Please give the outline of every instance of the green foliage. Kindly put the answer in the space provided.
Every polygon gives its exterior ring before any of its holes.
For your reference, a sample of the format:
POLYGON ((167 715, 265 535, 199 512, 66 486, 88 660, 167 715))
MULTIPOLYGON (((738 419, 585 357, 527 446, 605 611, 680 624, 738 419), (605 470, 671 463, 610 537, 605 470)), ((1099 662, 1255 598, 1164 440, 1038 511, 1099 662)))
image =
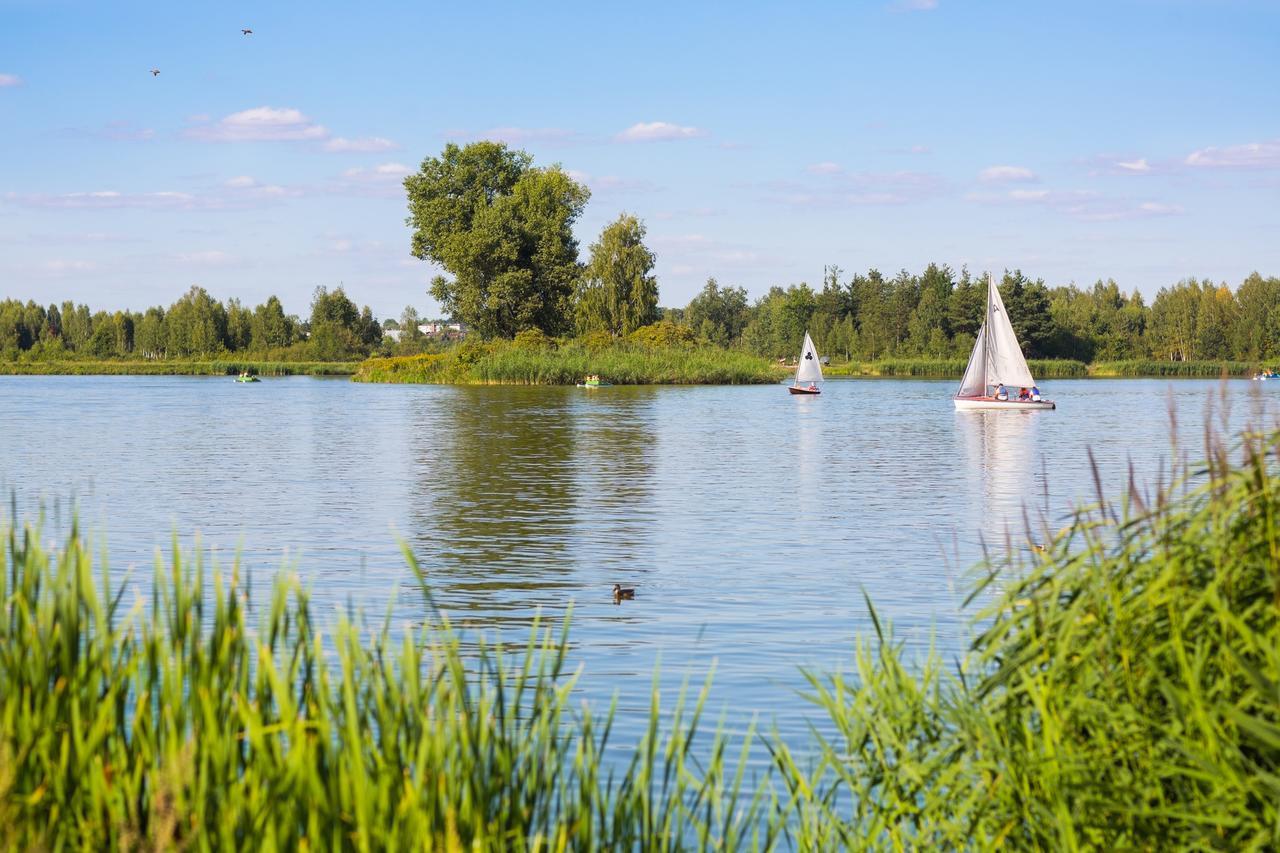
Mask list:
POLYGON ((527 152, 509 150, 504 144, 484 141, 461 147, 450 143, 438 158, 425 158, 418 173, 406 177, 413 256, 440 264, 453 278, 436 277, 430 291, 447 312, 486 337, 512 337, 523 329, 536 328, 553 335, 568 330, 572 293, 580 274, 577 243, 571 230, 589 198, 589 191, 557 167, 535 169, 527 152))
POLYGON ((1165 377, 1218 378, 1224 376, 1250 376, 1257 371, 1252 363, 1223 361, 1133 360, 1101 362, 1090 365, 1089 375, 1099 377, 1165 377))
POLYGON ((576 326, 580 334, 598 331, 624 336, 657 320, 658 287, 652 271, 656 258, 643 242, 646 231, 644 224, 634 216, 625 213, 604 228, 598 241, 590 246, 590 258, 578 289, 575 308, 576 326))
POLYGON ((539 329, 526 329, 516 334, 512 342, 517 349, 534 350, 554 349, 556 345, 555 339, 548 336, 539 329))
POLYGON ((174 551, 169 566, 157 562, 146 601, 115 585, 105 565, 94 566, 92 547, 74 530, 61 553, 44 551, 39 529, 6 527, 0 531, 0 815, 12 849, 282 849, 675 849, 696 839, 706 848, 737 849, 764 824, 763 797, 746 795, 743 772, 725 760, 728 738, 721 732, 700 735, 706 692, 665 706, 654 683, 647 730, 616 777, 603 763, 614 712, 598 717, 573 705, 576 676, 566 671, 567 635, 533 625, 527 648, 514 654, 483 644, 467 652, 446 621, 434 622, 398 638, 355 617, 340 617, 332 636, 323 638, 307 592, 293 574, 282 573, 255 621, 237 566, 228 578, 174 551), (690 748, 697 738, 711 760, 698 764, 690 748))
POLYGON ((700 339, 717 346, 727 347, 741 336, 750 318, 750 312, 746 289, 739 287, 720 287, 715 279, 711 278, 707 282, 702 291, 692 300, 684 311, 682 321, 694 331, 700 339))
POLYGON ((555 346, 523 346, 515 342, 469 340, 443 353, 411 357, 371 358, 362 363, 354 378, 358 381, 402 383, 574 385, 592 373, 614 384, 755 384, 779 381, 778 374, 768 362, 744 353, 691 345, 668 346, 641 344, 620 340, 599 346, 600 342, 561 341, 555 346))
MULTIPOLYGON (((967 365, 967 359, 887 359, 874 362, 851 362, 823 367, 826 376, 844 376, 946 378, 960 379, 967 365)), ((1028 363, 1033 374, 1040 379, 1084 377, 1091 374, 1091 368, 1082 362, 1062 359, 1031 359, 1028 363)))
POLYGON ((689 327, 669 321, 663 320, 655 323, 637 328, 628 335, 628 340, 641 346, 654 347, 670 347, 693 346, 696 341, 696 336, 689 327))
POLYGON ((112 360, 98 361, 83 359, 64 361, 56 360, 52 351, 50 357, 35 360, 0 363, 0 375, 189 375, 230 376, 245 372, 257 375, 276 376, 301 375, 351 375, 357 370, 357 363, 352 361, 330 362, 317 362, 294 359, 279 361, 225 360, 202 361, 198 360, 146 360, 140 361, 112 360))

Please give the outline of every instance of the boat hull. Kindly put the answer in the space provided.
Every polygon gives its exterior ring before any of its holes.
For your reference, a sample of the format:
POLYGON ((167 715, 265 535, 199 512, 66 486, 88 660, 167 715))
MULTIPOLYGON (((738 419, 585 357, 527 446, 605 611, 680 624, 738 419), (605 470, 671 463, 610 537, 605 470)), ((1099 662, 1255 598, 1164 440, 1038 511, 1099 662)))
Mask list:
POLYGON ((810 389, 801 387, 789 386, 788 389, 790 394, 799 395, 817 395, 821 393, 819 389, 810 389))
POLYGON ((1001 400, 991 397, 954 397, 953 401, 957 410, 999 409, 1014 410, 1049 410, 1056 409, 1056 404, 1049 400, 1031 401, 1001 400))

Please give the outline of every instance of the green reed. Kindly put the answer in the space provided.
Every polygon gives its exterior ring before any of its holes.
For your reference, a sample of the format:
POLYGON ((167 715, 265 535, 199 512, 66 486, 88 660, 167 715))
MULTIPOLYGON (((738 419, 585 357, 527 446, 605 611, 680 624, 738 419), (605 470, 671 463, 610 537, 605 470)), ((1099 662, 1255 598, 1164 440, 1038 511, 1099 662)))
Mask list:
POLYGON ((566 628, 535 627, 523 651, 463 643, 433 608, 413 555, 405 557, 426 592, 423 625, 398 631, 345 615, 323 636, 306 590, 292 574, 280 574, 269 601, 252 607, 238 570, 225 577, 174 551, 148 581, 117 581, 75 529, 58 552, 46 550, 35 526, 5 528, 0 583, 0 818, 6 846, 17 849, 193 848, 700 849, 1276 849, 1280 841, 1280 437, 1245 433, 1233 451, 1210 439, 1204 464, 1180 469, 1165 485, 1083 507, 1065 529, 1024 542, 1010 541, 977 573, 972 648, 951 666, 936 652, 911 658, 877 617, 875 636, 859 639, 850 672, 809 671, 809 697, 822 718, 807 741, 750 733, 738 742, 704 723, 709 685, 665 705, 655 683, 645 731, 636 744, 616 744, 613 706, 602 713, 570 699, 580 672, 568 670, 566 628), (764 749, 770 769, 748 778, 750 757, 764 749))
POLYGON ((1103 377, 1166 377, 1219 378, 1225 376, 1251 376, 1258 372, 1259 365, 1245 362, 1223 361, 1127 360, 1123 361, 1098 362, 1091 365, 1089 370, 1090 376, 1103 377))
MULTIPOLYGON (((838 363, 824 368, 824 374, 831 376, 950 378, 960 379, 967 365, 967 359, 884 359, 879 361, 838 363)), ((1061 359, 1031 359, 1028 363, 1031 371, 1037 379, 1066 378, 1087 376, 1090 368, 1081 361, 1061 359)))
POLYGON ((675 849, 697 840, 709 848, 735 848, 761 827, 762 796, 742 797, 743 772, 723 759, 729 742, 721 732, 700 735, 706 690, 688 707, 683 694, 669 718, 654 688, 649 728, 620 775, 609 774, 604 754, 615 712, 599 716, 570 702, 577 674, 566 672, 565 634, 535 628, 523 653, 511 658, 494 646, 466 652, 445 622, 393 635, 386 623, 376 630, 354 617, 340 618, 331 638, 322 636, 307 592, 293 575, 281 574, 268 605, 255 620, 241 577, 210 572, 175 551, 167 565, 157 563, 146 599, 127 583, 115 585, 104 561, 97 567, 85 540, 74 530, 61 552, 50 553, 40 545, 38 529, 10 527, 5 532, 0 618, 0 815, 9 848, 324 848, 675 849), (708 747, 710 760, 700 764, 691 757, 694 739, 708 747))
POLYGON ((243 372, 266 376, 310 375, 350 375, 356 371, 358 362, 270 361, 229 359, 225 360, 174 360, 135 361, 115 360, 82 360, 14 362, 0 363, 0 374, 19 375, 184 375, 233 376, 243 372))
POLYGON ((623 341, 597 348, 574 340, 546 346, 521 346, 515 342, 466 342, 443 353, 415 356, 370 359, 361 364, 355 377, 357 381, 474 384, 573 385, 592 373, 613 384, 759 384, 779 381, 783 374, 766 360, 740 352, 708 346, 649 346, 623 341))

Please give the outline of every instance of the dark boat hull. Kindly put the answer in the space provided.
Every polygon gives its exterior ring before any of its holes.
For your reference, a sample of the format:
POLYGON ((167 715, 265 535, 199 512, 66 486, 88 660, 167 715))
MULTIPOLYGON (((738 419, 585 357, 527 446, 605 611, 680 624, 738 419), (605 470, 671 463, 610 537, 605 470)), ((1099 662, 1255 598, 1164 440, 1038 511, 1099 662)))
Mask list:
POLYGON ((791 394, 802 395, 817 395, 821 393, 819 389, 811 389, 793 386, 789 386, 788 389, 791 394))

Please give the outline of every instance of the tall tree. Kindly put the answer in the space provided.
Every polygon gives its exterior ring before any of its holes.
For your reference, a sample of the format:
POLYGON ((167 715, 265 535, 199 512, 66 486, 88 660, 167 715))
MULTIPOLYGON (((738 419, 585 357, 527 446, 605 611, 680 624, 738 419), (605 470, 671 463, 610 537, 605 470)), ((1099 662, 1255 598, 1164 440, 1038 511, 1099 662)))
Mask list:
POLYGON ((750 317, 747 291, 741 287, 720 287, 715 278, 710 278, 701 292, 693 298, 685 310, 683 320, 700 338, 725 348, 740 337, 750 317))
POLYGON ((409 209, 408 224, 413 228, 412 255, 441 265, 452 277, 436 276, 429 290, 446 311, 484 336, 512 337, 519 331, 535 328, 552 335, 564 332, 570 324, 570 301, 581 270, 572 227, 585 206, 590 192, 557 167, 533 169, 530 154, 485 140, 462 147, 449 143, 439 158, 425 158, 418 173, 405 178, 409 209))
POLYGON ((604 228, 598 241, 590 246, 590 257, 579 288, 575 309, 576 326, 579 332, 603 331, 615 335, 626 335, 657 320, 658 291, 656 278, 651 274, 656 258, 643 242, 646 231, 643 222, 634 216, 625 213, 604 228))

